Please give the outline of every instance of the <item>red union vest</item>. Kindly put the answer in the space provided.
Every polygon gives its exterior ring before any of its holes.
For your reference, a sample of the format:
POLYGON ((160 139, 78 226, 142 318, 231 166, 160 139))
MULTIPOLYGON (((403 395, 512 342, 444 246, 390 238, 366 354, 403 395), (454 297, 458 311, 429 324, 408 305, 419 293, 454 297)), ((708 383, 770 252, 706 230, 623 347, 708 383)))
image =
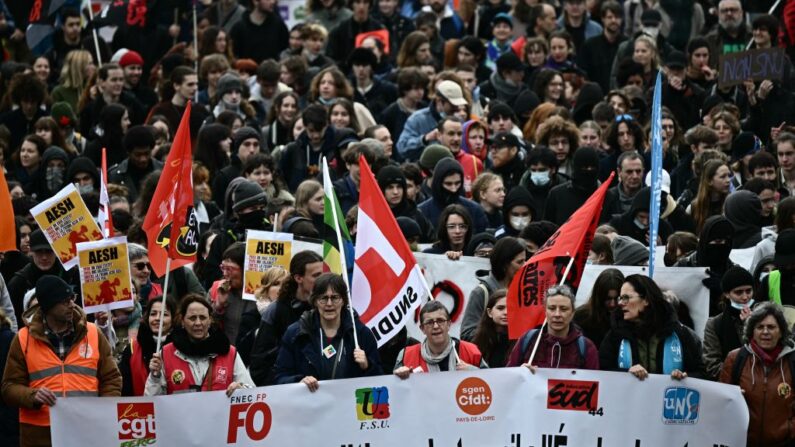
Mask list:
POLYGON ((131 339, 131 356, 129 361, 129 365, 131 373, 131 378, 133 393, 136 396, 144 396, 145 384, 149 374, 148 365, 144 363, 141 347, 137 340, 138 339, 131 339))
MULTIPOLYGON (((163 347, 163 368, 166 375, 167 394, 173 394, 198 391, 199 384, 196 384, 188 362, 176 355, 176 348, 172 342, 163 347)), ((234 380, 234 368, 236 357, 236 350, 234 346, 230 346, 229 352, 224 355, 219 355, 210 359, 210 364, 207 374, 201 386, 201 391, 225 391, 234 380)))
MULTIPOLYGON (((424 372, 428 372, 428 366, 421 354, 421 343, 416 345, 408 346, 405 350, 402 364, 412 370, 419 366, 424 372)), ((465 341, 459 341, 458 354, 461 361, 479 368, 482 356, 476 345, 465 341)))
MULTIPOLYGON (((29 388, 47 388, 60 397, 91 396, 98 396, 99 382, 97 377, 99 358, 99 342, 97 327, 91 323, 87 323, 86 334, 83 338, 74 342, 69 353, 63 361, 53 350, 49 344, 31 336, 27 327, 20 330, 18 335, 21 348, 24 353, 28 371, 29 381, 29 388)), ((49 406, 43 405, 37 409, 20 408, 19 417, 21 423, 46 427, 50 426, 49 406)))

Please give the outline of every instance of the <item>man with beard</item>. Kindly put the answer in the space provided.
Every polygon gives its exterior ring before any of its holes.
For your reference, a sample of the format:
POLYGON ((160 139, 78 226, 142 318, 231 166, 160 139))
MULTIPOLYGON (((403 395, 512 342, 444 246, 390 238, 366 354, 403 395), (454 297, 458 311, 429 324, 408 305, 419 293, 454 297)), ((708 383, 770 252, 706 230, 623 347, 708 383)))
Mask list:
POLYGON ((326 49, 326 56, 339 63, 347 60, 352 50, 356 47, 355 43, 356 35, 382 29, 384 25, 370 17, 370 10, 372 6, 373 0, 353 0, 349 3, 353 14, 350 18, 342 21, 330 31, 328 38, 328 43, 326 49))
POLYGON ((8 284, 8 292, 15 310, 15 315, 18 322, 22 322, 23 304, 23 299, 26 292, 35 287, 37 281, 44 275, 51 275, 56 276, 79 288, 79 280, 77 276, 77 271, 73 269, 71 273, 64 270, 41 230, 37 229, 30 234, 30 246, 32 262, 14 274, 8 284))
POLYGON ((578 208, 584 204, 591 195, 599 186, 598 175, 599 155, 595 149, 587 147, 581 147, 576 151, 573 159, 572 180, 552 188, 549 193, 543 218, 561 226, 578 208))
POLYGON ((462 38, 465 32, 465 24, 457 12, 453 9, 452 4, 444 0, 430 0, 427 6, 422 7, 422 11, 427 12, 431 12, 437 16, 437 26, 441 37, 445 40, 462 38))
POLYGON ((124 48, 117 51, 111 59, 111 62, 117 63, 123 70, 124 74, 124 91, 128 92, 134 96, 146 111, 150 109, 158 102, 158 96, 152 89, 147 86, 145 82, 141 82, 143 71, 144 60, 138 52, 124 48))
POLYGON ((708 34, 706 38, 710 46, 710 66, 714 68, 717 64, 719 57, 726 54, 737 52, 744 51, 748 42, 752 37, 744 21, 745 16, 740 0, 721 0, 718 5, 718 9, 719 19, 717 28, 708 34))
POLYGON ((627 38, 621 31, 623 12, 620 4, 615 1, 611 0, 601 4, 601 16, 603 28, 602 34, 592 37, 584 42, 582 48, 578 48, 577 55, 577 64, 587 73, 590 80, 598 83, 604 92, 610 91, 610 72, 619 47, 627 38))
POLYGON ((464 190, 463 185, 463 170, 460 164, 455 159, 444 158, 437 163, 434 172, 431 197, 418 205, 419 210, 432 224, 436 225, 443 210, 450 204, 459 204, 465 207, 472 217, 474 226, 472 234, 483 232, 488 226, 488 220, 483 209, 476 203, 463 197, 464 190))

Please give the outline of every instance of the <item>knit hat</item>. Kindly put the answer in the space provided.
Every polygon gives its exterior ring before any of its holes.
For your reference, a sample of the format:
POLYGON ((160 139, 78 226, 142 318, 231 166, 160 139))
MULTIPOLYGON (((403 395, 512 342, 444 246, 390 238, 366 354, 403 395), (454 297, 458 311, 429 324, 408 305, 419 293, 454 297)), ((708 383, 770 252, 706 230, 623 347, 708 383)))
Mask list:
POLYGON ((648 260, 649 256, 649 251, 647 247, 629 236, 616 236, 611 243, 611 248, 613 253, 614 265, 619 265, 634 266, 639 265, 648 260))
MULTIPOLYGON (((795 264, 795 229, 788 229, 779 233, 775 245, 775 253, 774 262, 779 269, 792 264, 795 264)), ((31 245, 32 243, 32 237, 31 239, 31 245)))
POLYGON ((432 173, 436 165, 441 159, 448 158, 454 158, 450 150, 446 147, 439 144, 433 144, 426 147, 423 151, 419 159, 419 163, 420 167, 432 173))
POLYGON ((731 146, 731 161, 734 162, 741 160, 745 156, 754 154, 760 151, 762 147, 761 139, 760 141, 753 132, 741 131, 734 139, 731 146))
POLYGON ((53 103, 51 112, 51 116, 59 126, 63 128, 68 126, 75 127, 77 126, 77 116, 69 103, 64 101, 53 103))
POLYGON ((509 51, 499 56, 496 62, 497 70, 500 73, 507 71, 523 71, 525 67, 517 55, 513 51, 509 51))
POLYGON ((504 23, 508 25, 513 30, 513 24, 511 16, 504 12, 500 13, 496 14, 493 18, 491 22, 492 27, 496 26, 496 24, 500 23, 504 23))
POLYGON ((244 88, 242 79, 238 75, 234 73, 228 72, 221 76, 217 83, 217 97, 220 98, 227 93, 236 90, 242 93, 244 92, 244 88))
POLYGON ((32 231, 30 235, 30 251, 48 250, 52 250, 50 245, 46 238, 41 229, 37 229, 32 231))
POLYGON ((662 16, 660 12, 654 9, 648 9, 642 13, 641 18, 641 23, 645 26, 650 26, 655 27, 660 25, 662 21, 662 16))
POLYGON ((145 63, 142 57, 138 52, 132 50, 128 50, 120 59, 118 63, 121 67, 125 67, 133 65, 137 65, 141 66, 145 63))
POLYGON ((405 190, 407 186, 407 181, 405 176, 399 167, 390 165, 388 165, 379 170, 377 177, 378 184, 382 191, 386 190, 387 187, 392 184, 398 184, 405 190))
POLYGON ((753 286, 754 282, 751 273, 745 269, 737 265, 734 265, 725 272, 721 280, 721 288, 723 293, 727 293, 736 288, 742 286, 753 286))
POLYGON ((124 149, 130 154, 134 149, 146 147, 152 149, 155 147, 156 143, 152 126, 144 125, 138 125, 129 128, 123 139, 124 149))
POLYGON ((509 105, 503 102, 498 101, 494 101, 489 104, 489 110, 487 118, 489 122, 498 117, 507 117, 514 121, 515 116, 514 111, 509 105))
POLYGON ((249 180, 240 183, 234 191, 232 195, 233 207, 233 212, 238 212, 248 207, 258 205, 267 205, 267 195, 259 184, 249 180))
POLYGON ((418 223, 410 218, 403 216, 399 216, 396 220, 401 231, 405 239, 408 240, 412 238, 421 236, 421 229, 418 223))
POLYGON ((74 293, 71 287, 65 281, 58 277, 53 275, 44 275, 36 281, 36 287, 38 302, 44 315, 58 304, 74 297, 74 293))
POLYGON ((245 140, 253 138, 261 142, 261 135, 258 131, 253 128, 245 126, 238 129, 233 135, 233 140, 231 150, 232 153, 236 153, 240 146, 245 140))
POLYGON ((349 57, 348 61, 350 66, 355 66, 353 65, 376 67, 377 63, 377 58, 373 51, 369 48, 359 47, 352 50, 349 57))

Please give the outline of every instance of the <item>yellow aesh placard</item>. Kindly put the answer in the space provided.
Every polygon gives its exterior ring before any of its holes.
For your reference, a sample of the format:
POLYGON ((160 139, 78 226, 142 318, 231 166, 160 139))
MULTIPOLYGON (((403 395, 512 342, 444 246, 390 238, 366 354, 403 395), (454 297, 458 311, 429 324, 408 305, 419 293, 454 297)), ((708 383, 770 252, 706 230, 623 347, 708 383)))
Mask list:
POLYGON ((133 303, 132 287, 127 239, 123 236, 78 244, 78 265, 82 290, 83 306, 86 313, 90 313, 102 310, 106 311, 121 308, 131 307, 133 303))
POLYGON ((292 255, 293 234, 252 230, 247 230, 245 263, 244 264, 244 282, 243 299, 256 300, 255 293, 260 286, 265 272, 272 267, 280 267, 288 270, 292 255))
POLYGON ((74 185, 70 183, 55 195, 31 209, 31 213, 46 237, 56 256, 67 271, 77 264, 77 243, 95 241, 103 239, 101 231, 74 185))

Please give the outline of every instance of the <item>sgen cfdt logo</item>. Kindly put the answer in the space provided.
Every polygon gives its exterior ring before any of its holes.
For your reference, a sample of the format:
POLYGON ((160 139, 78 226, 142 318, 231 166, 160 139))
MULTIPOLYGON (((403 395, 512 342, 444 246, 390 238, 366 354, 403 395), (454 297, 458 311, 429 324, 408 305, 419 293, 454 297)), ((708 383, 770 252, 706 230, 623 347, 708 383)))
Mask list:
MULTIPOLYGON (((232 444, 236 443, 239 430, 244 427, 246 436, 253 441, 260 441, 266 438, 272 426, 272 413, 270 408, 264 401, 258 400, 253 402, 239 403, 230 405, 230 411, 228 429, 227 443, 232 444)), ((246 396, 250 398, 254 396, 246 396)))
POLYGON ((118 435, 122 447, 129 447, 154 444, 156 441, 156 429, 154 407, 152 402, 144 402, 140 403, 117 403, 118 435))

